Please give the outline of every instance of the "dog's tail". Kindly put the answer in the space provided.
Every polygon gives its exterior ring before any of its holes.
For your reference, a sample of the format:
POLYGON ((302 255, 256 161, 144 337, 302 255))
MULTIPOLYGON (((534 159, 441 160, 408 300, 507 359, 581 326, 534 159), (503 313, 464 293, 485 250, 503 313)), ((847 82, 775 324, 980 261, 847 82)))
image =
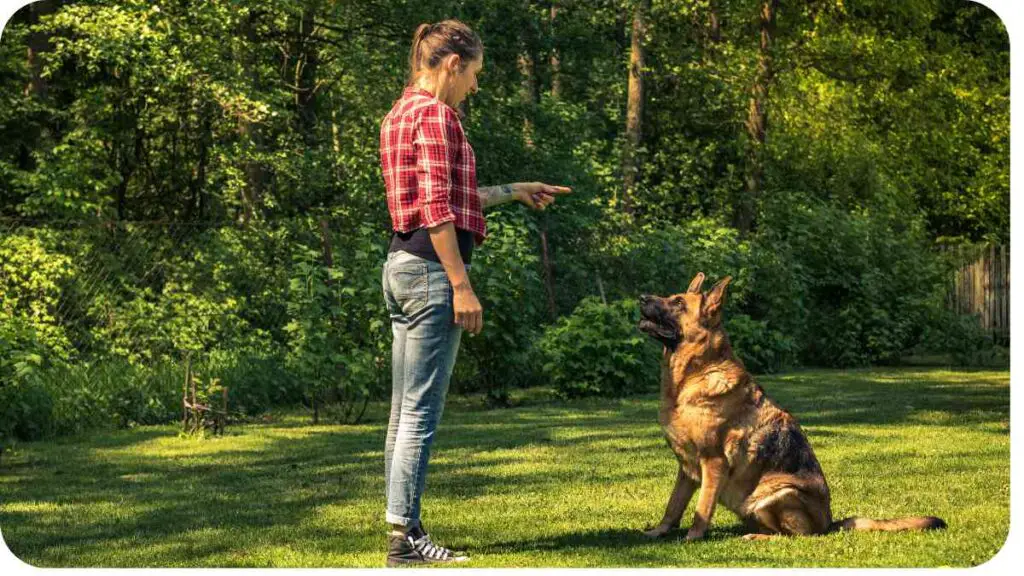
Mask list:
POLYGON ((948 525, 942 519, 932 516, 925 516, 907 517, 895 519, 886 519, 880 520, 854 516, 832 522, 827 532, 844 531, 893 531, 928 530, 945 529, 948 525))

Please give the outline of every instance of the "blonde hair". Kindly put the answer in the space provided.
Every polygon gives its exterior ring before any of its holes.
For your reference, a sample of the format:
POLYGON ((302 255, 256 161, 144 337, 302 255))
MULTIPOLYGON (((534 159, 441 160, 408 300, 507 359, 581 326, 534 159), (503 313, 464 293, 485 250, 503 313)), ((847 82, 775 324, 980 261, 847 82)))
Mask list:
POLYGON ((483 47, 481 40, 467 25, 458 20, 451 19, 432 24, 423 23, 415 30, 410 56, 410 68, 408 83, 413 85, 423 70, 434 70, 444 58, 451 54, 457 54, 462 61, 462 68, 482 55, 483 47))

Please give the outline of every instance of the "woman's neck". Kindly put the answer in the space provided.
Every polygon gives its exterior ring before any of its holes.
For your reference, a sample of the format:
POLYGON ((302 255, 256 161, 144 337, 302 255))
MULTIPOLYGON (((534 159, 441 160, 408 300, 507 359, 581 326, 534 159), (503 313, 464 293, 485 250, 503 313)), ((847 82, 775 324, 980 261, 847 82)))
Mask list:
POLYGON ((416 80, 414 84, 417 88, 424 90, 434 95, 439 100, 449 105, 451 105, 447 100, 447 91, 442 89, 439 82, 436 79, 423 75, 416 80))

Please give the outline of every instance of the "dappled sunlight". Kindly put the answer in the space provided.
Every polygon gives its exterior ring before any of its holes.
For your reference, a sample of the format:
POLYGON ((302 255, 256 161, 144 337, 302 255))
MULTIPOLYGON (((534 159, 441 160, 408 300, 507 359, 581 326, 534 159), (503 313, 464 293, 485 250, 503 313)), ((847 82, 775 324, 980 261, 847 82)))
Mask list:
MULTIPOLYGON (((739 543, 742 527, 732 513, 717 514, 707 542, 683 544, 681 534, 653 544, 639 536, 639 529, 659 518, 676 470, 657 423, 656 397, 606 401, 593 399, 503 410, 463 410, 451 403, 436 439, 424 507, 424 522, 449 541, 473 547, 475 566, 941 565, 961 565, 984 560, 977 547, 995 552, 1008 528, 1009 456, 1009 373, 877 370, 807 372, 760 378, 768 393, 799 418, 830 482, 835 517, 854 514, 882 517, 928 513, 946 518, 952 527, 946 533, 923 535, 836 534, 815 539, 813 547, 798 539, 775 543, 739 543)), ((11 550, 30 563, 47 566, 380 566, 383 550, 383 445, 386 422, 379 417, 360 426, 308 425, 308 419, 277 416, 272 423, 232 426, 223 438, 180 438, 174 426, 144 428, 22 445, 0 467, 0 527, 11 550)))

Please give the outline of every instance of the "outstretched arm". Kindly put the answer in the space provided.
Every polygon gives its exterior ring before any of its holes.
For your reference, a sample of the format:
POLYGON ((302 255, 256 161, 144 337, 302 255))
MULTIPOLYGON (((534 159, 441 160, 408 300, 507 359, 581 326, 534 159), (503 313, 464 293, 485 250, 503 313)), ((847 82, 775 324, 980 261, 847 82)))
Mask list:
POLYGON ((481 200, 482 208, 486 209, 495 206, 516 200, 515 188, 513 184, 503 184, 503 185, 478 188, 478 192, 481 200))
POLYGON ((535 209, 542 210, 554 201, 555 196, 571 192, 570 188, 562 186, 554 186, 539 182, 528 182, 526 183, 517 183, 478 188, 482 206, 485 209, 515 200, 520 202, 529 207, 535 209))

